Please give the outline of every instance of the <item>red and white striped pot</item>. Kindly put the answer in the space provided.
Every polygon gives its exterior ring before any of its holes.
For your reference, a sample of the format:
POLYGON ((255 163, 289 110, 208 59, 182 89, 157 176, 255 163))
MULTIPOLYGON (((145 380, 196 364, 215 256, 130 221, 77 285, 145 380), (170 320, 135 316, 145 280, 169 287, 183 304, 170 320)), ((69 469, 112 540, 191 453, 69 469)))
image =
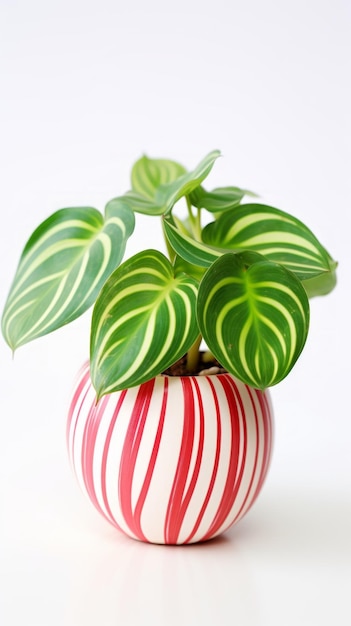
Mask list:
POLYGON ((272 449, 272 413, 269 394, 246 386, 229 374, 172 377, 159 376, 139 386, 105 396, 97 404, 87 364, 80 373, 69 410, 67 436, 70 459, 80 485, 100 513, 111 523, 130 537, 143 541, 164 544, 185 544, 207 540, 223 532, 243 517, 258 496, 267 473, 272 449))

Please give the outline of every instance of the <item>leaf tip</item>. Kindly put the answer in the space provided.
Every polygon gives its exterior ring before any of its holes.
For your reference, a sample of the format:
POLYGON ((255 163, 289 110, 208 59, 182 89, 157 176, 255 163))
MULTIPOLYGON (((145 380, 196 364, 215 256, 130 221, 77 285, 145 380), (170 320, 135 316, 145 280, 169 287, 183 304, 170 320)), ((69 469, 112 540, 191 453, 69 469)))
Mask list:
POLYGON ((96 391, 95 402, 95 408, 98 405, 101 399, 104 395, 104 394, 103 390, 98 390, 100 391, 96 391))

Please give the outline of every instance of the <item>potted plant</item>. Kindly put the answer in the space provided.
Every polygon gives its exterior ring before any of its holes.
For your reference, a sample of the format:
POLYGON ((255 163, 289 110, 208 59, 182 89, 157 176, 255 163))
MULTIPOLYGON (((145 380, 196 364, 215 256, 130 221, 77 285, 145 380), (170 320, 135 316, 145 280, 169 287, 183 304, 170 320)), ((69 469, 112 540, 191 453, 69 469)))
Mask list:
POLYGON ((309 324, 309 297, 330 293, 335 285, 336 264, 312 232, 300 221, 284 211, 259 203, 251 192, 232 186, 207 190, 203 184, 220 152, 212 151, 191 172, 175 161, 142 157, 132 166, 131 190, 107 203, 104 215, 92 207, 62 208, 37 227, 25 245, 2 317, 2 333, 12 350, 70 322, 94 305, 91 324, 90 359, 79 374, 69 410, 67 436, 70 457, 79 482, 99 511, 112 523, 136 539, 159 543, 179 544, 205 540, 219 534, 244 515, 258 495, 268 470, 272 444, 272 412, 268 388, 284 379, 294 366, 306 342, 309 324), (122 262, 127 240, 133 233, 136 212, 160 217, 169 257, 149 245, 150 232, 145 233, 146 249, 122 262))

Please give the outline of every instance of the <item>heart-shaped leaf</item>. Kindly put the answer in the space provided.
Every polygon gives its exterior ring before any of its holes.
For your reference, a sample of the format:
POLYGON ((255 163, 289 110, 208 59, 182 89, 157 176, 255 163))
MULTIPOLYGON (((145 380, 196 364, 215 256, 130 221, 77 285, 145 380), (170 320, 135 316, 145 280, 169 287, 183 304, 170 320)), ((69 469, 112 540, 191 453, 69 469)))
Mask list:
POLYGON ((186 173, 185 168, 177 162, 164 159, 151 159, 146 156, 144 156, 133 165, 131 176, 132 186, 133 191, 152 200, 155 198, 156 190, 162 185, 171 183, 186 173))
POLYGON ((134 228, 134 214, 120 201, 112 208, 106 211, 106 220, 97 209, 88 207, 68 208, 59 210, 41 224, 34 232, 25 246, 5 307, 2 320, 2 329, 4 337, 13 350, 19 346, 48 333, 68 323, 78 317, 92 305, 106 279, 117 266, 123 257, 127 240, 134 228))
POLYGON ((99 397, 105 394, 139 384, 161 373, 186 353, 198 336, 198 328, 196 320, 196 311, 197 281, 191 277, 184 274, 175 275, 173 267, 164 255, 154 250, 147 250, 136 255, 124 263, 113 273, 104 286, 96 302, 93 313, 91 339, 91 371, 93 383, 99 397))
POLYGON ((199 286, 197 313, 200 330, 209 348, 221 364, 242 381, 254 387, 263 388, 276 384, 288 374, 301 352, 306 340, 309 323, 309 302, 303 286, 293 273, 255 253, 230 253, 222 256, 208 269, 199 286))

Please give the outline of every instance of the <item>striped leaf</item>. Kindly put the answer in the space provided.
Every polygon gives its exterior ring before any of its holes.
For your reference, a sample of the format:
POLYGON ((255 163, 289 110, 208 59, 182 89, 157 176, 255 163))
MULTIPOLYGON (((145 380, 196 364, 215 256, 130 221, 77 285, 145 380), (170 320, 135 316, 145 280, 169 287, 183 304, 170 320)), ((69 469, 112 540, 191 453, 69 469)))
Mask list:
POLYGON ((176 276, 179 274, 184 273, 189 275, 196 279, 199 283, 202 278, 206 270, 206 268, 191 264, 186 261, 180 256, 176 255, 176 256, 173 262, 174 271, 176 276))
POLYGON ((176 224, 172 216, 163 219, 163 226, 166 237, 174 251, 186 261, 194 265, 204 267, 208 267, 226 251, 217 250, 210 246, 196 240, 183 229, 181 230, 176 224))
POLYGON ((307 280, 303 280, 302 283, 307 294, 309 298, 326 295, 332 291, 335 287, 337 283, 336 270, 337 264, 331 260, 332 268, 330 272, 325 272, 307 280))
POLYGON ((93 311, 91 342, 91 369, 93 383, 99 397, 105 394, 142 383, 159 374, 184 355, 194 342, 198 334, 196 312, 197 280, 183 274, 174 275, 174 269, 166 257, 158 251, 148 250, 136 255, 124 263, 113 273, 104 286, 98 298, 93 311))
POLYGON ((123 196, 112 199, 108 204, 114 205, 115 203, 119 204, 122 200, 127 207, 132 211, 136 213, 140 213, 150 215, 162 215, 163 211, 163 207, 158 207, 155 202, 147 197, 137 193, 133 191, 127 191, 123 196))
POLYGON ((78 317, 92 305, 106 279, 119 264, 124 254, 126 241, 134 229, 134 215, 122 202, 112 207, 107 207, 105 220, 99 211, 91 207, 68 208, 57 211, 36 229, 25 246, 3 314, 2 327, 4 337, 13 350, 19 346, 48 333, 64 325, 78 317))
POLYGON ((206 191, 203 187, 200 186, 191 193, 190 198, 192 205, 198 208, 203 208, 213 213, 228 211, 238 206, 245 195, 255 196, 255 194, 246 190, 241 189, 237 187, 226 187, 213 189, 211 192, 206 191))
POLYGON ((146 156, 144 156, 133 165, 131 176, 132 188, 134 192, 152 200, 154 199, 156 191, 160 185, 171 183, 186 173, 185 168, 178 163, 170 160, 160 159, 151 159, 146 156))
POLYGON ((243 250, 251 250, 262 254, 269 259, 282 264, 297 275, 302 280, 308 279, 324 272, 333 271, 335 265, 325 249, 313 234, 304 224, 294 217, 282 211, 269 206, 258 204, 245 204, 228 213, 224 213, 218 220, 205 227, 203 233, 203 241, 212 246, 238 251, 243 250))
POLYGON ((199 287, 197 315, 199 326, 207 345, 222 365, 242 381, 256 388, 264 388, 278 383, 289 373, 301 352, 307 336, 309 321, 309 305, 306 293, 300 281, 290 272, 283 267, 255 253, 246 253, 238 254, 228 253, 217 260, 206 273, 199 287))
POLYGON ((171 211, 175 203, 181 198, 191 193, 207 177, 220 153, 216 150, 207 155, 192 172, 184 173, 182 166, 171 161, 154 160, 138 161, 136 170, 132 172, 132 181, 133 189, 124 195, 123 199, 133 211, 151 215, 162 215, 171 211), (178 174, 177 178, 172 178, 178 174))
POLYGON ((185 174, 173 182, 160 186, 156 193, 156 199, 160 205, 162 205, 166 207, 164 212, 166 213, 170 211, 174 205, 180 198, 190 194, 193 190, 197 188, 210 172, 216 159, 220 156, 220 152, 218 150, 214 150, 205 157, 193 171, 185 174))

